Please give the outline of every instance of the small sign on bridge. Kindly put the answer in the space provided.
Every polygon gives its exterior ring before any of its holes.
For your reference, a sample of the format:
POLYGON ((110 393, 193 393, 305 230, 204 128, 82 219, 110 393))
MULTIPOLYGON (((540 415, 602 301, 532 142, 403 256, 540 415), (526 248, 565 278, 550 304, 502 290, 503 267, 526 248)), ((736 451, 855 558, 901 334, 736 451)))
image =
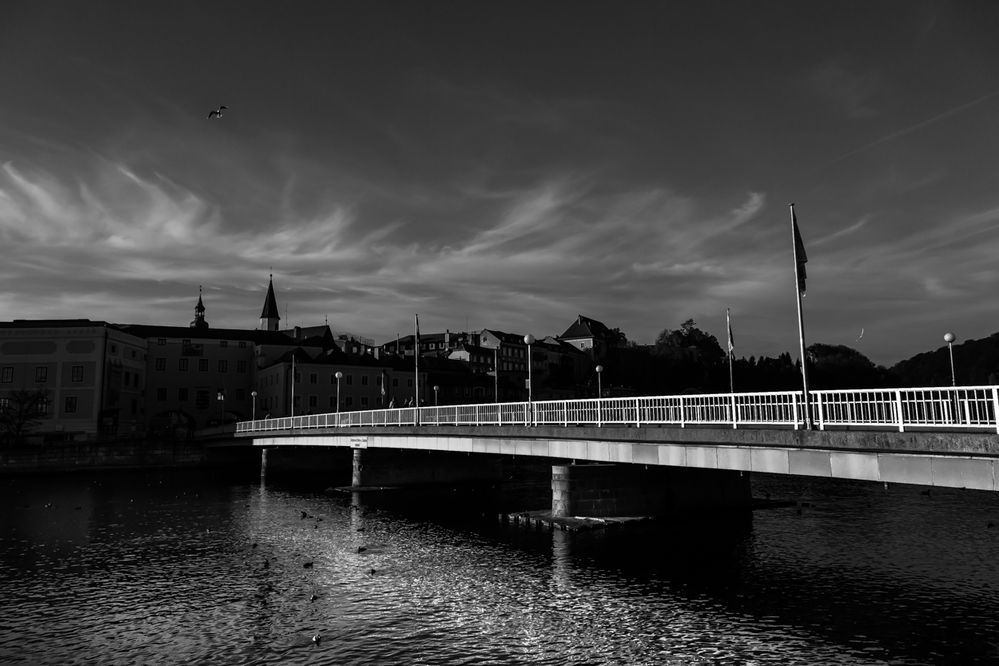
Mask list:
POLYGON ((368 436, 350 436, 350 447, 356 449, 363 449, 367 448, 368 444, 368 436))

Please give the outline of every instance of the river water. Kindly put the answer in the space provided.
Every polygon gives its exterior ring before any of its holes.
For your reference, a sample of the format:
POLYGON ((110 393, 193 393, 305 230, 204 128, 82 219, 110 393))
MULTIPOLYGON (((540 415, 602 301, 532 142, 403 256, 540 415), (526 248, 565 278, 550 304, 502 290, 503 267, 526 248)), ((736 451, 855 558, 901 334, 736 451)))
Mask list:
POLYGON ((0 479, 0 664, 999 664, 999 496, 979 492, 832 481, 773 477, 754 477, 754 496, 794 502, 734 519, 655 523, 577 533, 508 526, 471 508, 468 498, 438 499, 430 511, 411 495, 345 494, 193 472, 125 472, 0 479))

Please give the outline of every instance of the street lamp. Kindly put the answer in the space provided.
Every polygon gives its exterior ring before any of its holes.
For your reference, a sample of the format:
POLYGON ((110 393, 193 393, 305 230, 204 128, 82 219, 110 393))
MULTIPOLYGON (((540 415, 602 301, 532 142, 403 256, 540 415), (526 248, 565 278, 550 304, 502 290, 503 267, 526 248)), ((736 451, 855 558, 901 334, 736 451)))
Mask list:
POLYGON ((251 393, 252 400, 251 415, 251 420, 255 421, 256 419, 255 417, 256 401, 258 394, 256 390, 252 390, 251 393))
POLYGON ((340 409, 340 381, 344 374, 340 371, 335 372, 336 384, 336 412, 339 413, 340 409))
POLYGON ((952 380, 952 386, 956 386, 956 379, 952 344, 956 338, 954 334, 948 331, 944 336, 944 340, 947 342, 948 346, 952 380))
POLYGON ((595 369, 597 374, 598 388, 598 398, 602 398, 602 394, 601 375, 603 371, 603 365, 597 365, 595 369))
POLYGON ((527 346, 527 358, 528 378, 527 382, 528 394, 528 400, 529 404, 532 403, 533 388, 532 385, 532 358, 531 347, 535 340, 534 335, 528 334, 524 336, 524 341, 527 346))
POLYGON ((217 400, 219 404, 219 423, 221 427, 224 423, 224 391, 220 389, 217 393, 217 400))
POLYGON ((435 385, 433 386, 435 401, 435 407, 438 406, 438 397, 439 385, 435 385))
POLYGON ((494 348, 494 402, 499 403, 498 380, 498 372, 499 368, 498 363, 498 356, 499 346, 494 348))

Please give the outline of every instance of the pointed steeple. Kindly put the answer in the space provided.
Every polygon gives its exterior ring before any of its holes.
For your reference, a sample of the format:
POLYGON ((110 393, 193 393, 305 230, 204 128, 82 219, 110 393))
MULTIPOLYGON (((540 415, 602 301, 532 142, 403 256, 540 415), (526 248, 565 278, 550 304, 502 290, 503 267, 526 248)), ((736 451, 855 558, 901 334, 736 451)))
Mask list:
POLYGON ((197 328, 202 329, 210 327, 204 318, 206 309, 203 303, 202 294, 202 288, 199 284, 199 298, 195 308, 195 319, 190 324, 190 328, 197 328))
POLYGON ((279 324, 280 318, 273 287, 273 275, 271 274, 268 288, 263 309, 260 318, 260 327, 262 330, 273 331, 279 330, 279 324))

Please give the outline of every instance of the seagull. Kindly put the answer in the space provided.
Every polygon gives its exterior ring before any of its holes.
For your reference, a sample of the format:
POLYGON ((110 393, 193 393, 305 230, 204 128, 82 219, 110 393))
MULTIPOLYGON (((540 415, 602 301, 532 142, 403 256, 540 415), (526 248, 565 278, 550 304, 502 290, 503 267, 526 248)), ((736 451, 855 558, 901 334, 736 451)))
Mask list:
POLYGON ((208 119, 217 118, 221 118, 223 110, 227 109, 228 107, 224 105, 218 107, 218 109, 212 110, 208 115, 208 119))
POLYGON ((864 332, 864 328, 862 328, 858 337, 856 341, 858 342, 863 338, 864 332))

